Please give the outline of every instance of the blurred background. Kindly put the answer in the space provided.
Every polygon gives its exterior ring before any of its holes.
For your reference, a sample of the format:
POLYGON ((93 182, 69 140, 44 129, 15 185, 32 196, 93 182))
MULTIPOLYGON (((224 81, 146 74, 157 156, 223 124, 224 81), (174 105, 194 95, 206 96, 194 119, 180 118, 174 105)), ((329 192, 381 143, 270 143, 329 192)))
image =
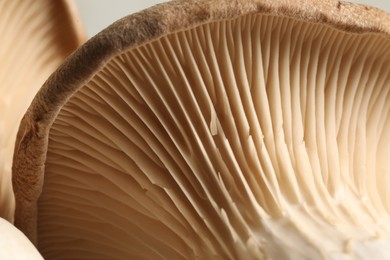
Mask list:
MULTIPOLYGON (((166 2, 169 0, 113 0, 76 0, 77 5, 87 33, 89 37, 94 35, 115 21, 129 14, 133 13, 162 2, 166 2)), ((390 13, 390 0, 349 0, 349 2, 361 3, 379 8, 390 13)))

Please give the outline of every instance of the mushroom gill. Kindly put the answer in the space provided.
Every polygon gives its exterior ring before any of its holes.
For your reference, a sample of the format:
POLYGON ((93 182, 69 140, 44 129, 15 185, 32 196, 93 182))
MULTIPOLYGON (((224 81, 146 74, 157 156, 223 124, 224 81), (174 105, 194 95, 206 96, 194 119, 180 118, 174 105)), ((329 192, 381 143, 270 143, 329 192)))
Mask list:
POLYGON ((38 90, 49 76, 71 52, 79 46, 84 38, 81 29, 77 23, 75 10, 71 1, 61 1, 41 0, 31 1, 1 0, 0 5, 0 112, 0 191, 0 216, 12 222, 15 208, 15 204, 11 180, 11 168, 16 136, 20 121, 38 90))
MULTIPOLYGON (((83 46, 47 81, 27 113, 20 129, 21 138, 15 153, 14 168, 15 182, 29 170, 34 168, 37 180, 45 179, 37 203, 26 204, 24 196, 17 197, 17 206, 21 207, 16 219, 23 219, 26 226, 21 229, 34 241, 45 258, 102 259, 321 259, 384 259, 390 256, 390 190, 390 167, 386 159, 390 153, 390 33, 380 26, 389 22, 389 15, 357 5, 338 6, 332 2, 313 1, 304 6, 300 0, 288 8, 280 1, 219 1, 175 1, 120 20, 83 46), (359 20, 344 15, 359 12, 359 20), (380 24, 369 19, 381 16, 380 24), (37 221, 31 218, 37 211, 37 221)), ((24 194, 25 187, 17 183, 18 194, 24 194)))

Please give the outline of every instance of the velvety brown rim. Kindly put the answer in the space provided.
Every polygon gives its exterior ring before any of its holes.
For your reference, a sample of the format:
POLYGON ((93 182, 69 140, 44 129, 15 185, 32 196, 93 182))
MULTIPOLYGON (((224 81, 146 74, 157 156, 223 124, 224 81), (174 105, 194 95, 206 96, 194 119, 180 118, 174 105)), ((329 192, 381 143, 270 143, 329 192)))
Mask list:
POLYGON ((88 41, 67 59, 49 78, 36 96, 21 122, 16 143, 13 166, 13 183, 16 199, 15 225, 25 233, 36 244, 36 203, 41 193, 44 176, 44 166, 46 158, 49 130, 60 109, 74 93, 93 77, 111 58, 127 49, 157 38, 169 33, 186 29, 204 23, 225 19, 230 19, 244 14, 255 13, 262 13, 287 16, 312 22, 328 24, 338 29, 354 33, 378 33, 386 37, 390 37, 390 15, 380 10, 362 5, 348 3, 339 1, 321 0, 205 0, 180 0, 161 4, 121 19, 88 41))

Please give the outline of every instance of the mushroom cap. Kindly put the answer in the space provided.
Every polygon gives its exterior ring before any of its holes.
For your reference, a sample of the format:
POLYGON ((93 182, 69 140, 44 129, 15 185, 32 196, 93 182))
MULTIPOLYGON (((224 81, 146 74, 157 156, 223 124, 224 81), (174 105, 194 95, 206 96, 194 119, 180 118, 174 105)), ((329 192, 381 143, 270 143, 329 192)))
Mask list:
POLYGON ((388 256, 390 239, 388 187, 386 156, 389 151, 389 102, 390 16, 378 9, 336 1, 173 1, 121 19, 91 39, 67 59, 42 87, 22 120, 14 155, 13 182, 16 198, 16 224, 38 247, 45 257, 54 258, 66 251, 76 258, 89 254, 95 257, 109 257, 113 251, 117 258, 141 257, 196 258, 282 258, 295 257, 366 258, 373 254, 379 257, 388 256))
POLYGON ((43 259, 43 258, 28 238, 20 231, 7 221, 1 218, 0 219, 0 259, 32 259, 30 260, 38 259, 43 259))
POLYGON ((14 213, 14 198, 12 189, 11 174, 12 160, 16 136, 20 121, 38 90, 53 71, 62 63, 65 58, 83 42, 85 38, 79 22, 77 22, 77 14, 71 1, 54 1, 46 0, 28 1, 6 0, 0 3, 0 28, 1 33, 0 44, 0 59, 1 63, 0 76, 0 109, 1 113, 0 128, 2 132, 0 142, 1 149, 0 154, 0 216, 12 222, 14 213))

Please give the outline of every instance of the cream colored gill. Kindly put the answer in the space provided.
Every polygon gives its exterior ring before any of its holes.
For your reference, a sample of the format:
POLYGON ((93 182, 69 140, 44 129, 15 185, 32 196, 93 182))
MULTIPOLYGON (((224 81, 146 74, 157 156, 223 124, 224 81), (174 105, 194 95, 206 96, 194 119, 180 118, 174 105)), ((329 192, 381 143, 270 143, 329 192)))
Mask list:
POLYGON ((234 19, 209 23, 165 36, 152 42, 128 50, 112 59, 84 86, 69 99, 55 119, 50 132, 44 185, 38 208, 38 246, 44 257, 54 259, 66 253, 75 258, 90 257, 105 259, 115 250, 118 259, 137 257, 183 259, 219 257, 223 259, 270 259, 305 258, 349 259, 390 255, 390 234, 389 165, 386 159, 390 153, 390 40, 379 35, 346 33, 327 26, 279 16, 251 14, 234 19))

